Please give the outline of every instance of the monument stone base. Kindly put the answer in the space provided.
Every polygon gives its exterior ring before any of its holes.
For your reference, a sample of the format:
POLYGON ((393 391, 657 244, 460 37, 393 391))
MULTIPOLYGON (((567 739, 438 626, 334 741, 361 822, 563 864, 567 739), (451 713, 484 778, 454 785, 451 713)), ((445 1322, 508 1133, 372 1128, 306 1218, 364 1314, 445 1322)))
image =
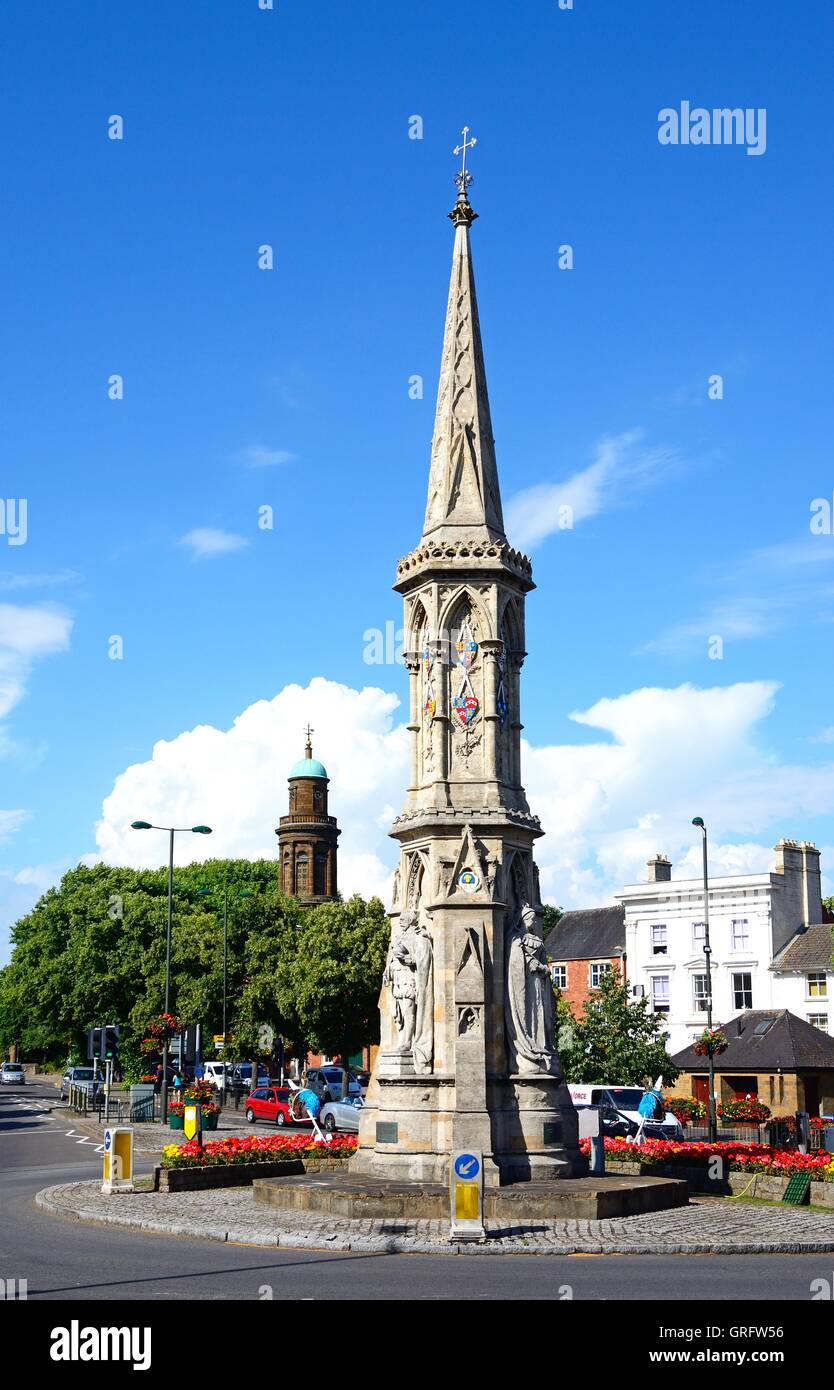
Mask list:
MULTIPOLYGON (((614 1176, 569 1178, 554 1182, 532 1181, 484 1190, 484 1217, 514 1222, 523 1220, 602 1219, 635 1215, 687 1206, 688 1186, 684 1180, 654 1177, 614 1176)), ((447 1220, 451 1217, 448 1185, 398 1182, 351 1173, 339 1173, 256 1179, 253 1184, 254 1201, 286 1210, 309 1211, 356 1219, 447 1220)))
POLYGON ((417 1076, 412 1073, 379 1075, 369 1094, 361 1117, 359 1149, 351 1164, 351 1172, 379 1179, 420 1184, 447 1184, 451 1153, 468 1147, 483 1155, 485 1186, 584 1177, 589 1169, 587 1159, 579 1152, 577 1116, 563 1078, 541 1074, 487 1077, 484 1106, 461 1109, 455 1077, 417 1076))

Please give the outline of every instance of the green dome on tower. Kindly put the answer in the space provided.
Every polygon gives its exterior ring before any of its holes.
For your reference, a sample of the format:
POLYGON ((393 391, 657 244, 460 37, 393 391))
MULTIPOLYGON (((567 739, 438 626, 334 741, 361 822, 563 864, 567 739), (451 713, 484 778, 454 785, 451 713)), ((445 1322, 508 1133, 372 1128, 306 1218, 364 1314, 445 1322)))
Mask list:
POLYGON ((294 764, 289 774, 289 780, 301 777, 327 779, 327 773, 323 764, 312 757, 311 735, 313 731, 308 725, 306 732, 307 738, 305 749, 305 757, 294 764))
POLYGON ((294 765, 289 774, 290 779, 302 777, 327 778, 326 770, 321 762, 310 757, 298 761, 294 765))

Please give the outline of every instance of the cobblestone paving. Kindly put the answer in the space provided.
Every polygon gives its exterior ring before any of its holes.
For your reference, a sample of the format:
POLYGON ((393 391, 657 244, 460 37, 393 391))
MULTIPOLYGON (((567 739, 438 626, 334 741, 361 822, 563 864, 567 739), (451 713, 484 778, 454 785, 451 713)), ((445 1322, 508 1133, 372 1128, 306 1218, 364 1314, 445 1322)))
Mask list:
POLYGON ((323 1249, 424 1253, 668 1254, 673 1253, 816 1253, 834 1251, 834 1215, 800 1209, 736 1204, 728 1200, 694 1201, 688 1208, 627 1218, 520 1223, 513 1226, 499 1220, 487 1221, 488 1242, 449 1244, 447 1224, 442 1221, 349 1219, 255 1205, 250 1188, 178 1194, 146 1193, 102 1195, 98 1183, 84 1182, 51 1187, 37 1194, 36 1203, 54 1215, 148 1231, 237 1243, 323 1249))

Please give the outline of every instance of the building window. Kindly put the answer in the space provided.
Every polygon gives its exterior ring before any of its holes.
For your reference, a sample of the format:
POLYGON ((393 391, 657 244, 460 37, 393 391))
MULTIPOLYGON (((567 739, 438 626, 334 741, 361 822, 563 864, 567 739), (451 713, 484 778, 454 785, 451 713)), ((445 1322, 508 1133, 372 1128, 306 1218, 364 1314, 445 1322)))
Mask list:
POLYGON ((563 964, 555 964, 551 966, 551 975, 553 986, 558 989, 563 990, 567 987, 567 967, 563 964))
POLYGON ((810 1013, 806 1016, 808 1022, 812 1025, 827 1033, 828 1031, 828 1017, 827 1013, 810 1013))
POLYGON ((327 857, 325 853, 317 852, 315 856, 315 871, 314 894, 317 896, 326 896, 326 879, 327 857))
POLYGON ((735 972, 732 976, 734 1007, 738 1009, 749 1009, 753 1008, 752 997, 752 974, 748 972, 735 972))
POLYGON ((655 1012, 664 1013, 669 1013, 669 975, 657 975, 652 977, 651 986, 651 994, 652 1006, 655 1012))
POLYGON ((692 925, 692 940, 693 950, 700 953, 703 953, 705 942, 705 922, 694 922, 692 925))
POLYGON ((749 949, 749 940, 748 919, 734 919, 732 922, 732 950, 745 950, 749 949))
POLYGON ((297 788, 294 786, 290 788, 289 797, 289 808, 292 813, 295 810, 296 804, 296 794, 297 788))
POLYGON ((827 998, 827 976, 825 972, 811 972, 806 975, 806 998, 827 998))
POLYGON ((321 807, 323 798, 321 789, 317 788, 314 791, 314 804, 317 809, 321 807))
POLYGON ((589 975, 589 984, 591 989, 599 989, 603 975, 611 972, 612 967, 610 962, 594 962, 590 964, 589 975))
POLYGON ((708 1007, 708 982, 706 974, 696 974, 692 976, 693 986, 693 1004, 695 1012, 705 1012, 708 1007))
POLYGON ((667 955, 667 928, 665 924, 659 924, 651 926, 651 933, 652 955, 667 955))
POLYGON ((308 857, 306 853, 302 852, 296 855, 296 895, 299 896, 306 893, 308 888, 308 857))

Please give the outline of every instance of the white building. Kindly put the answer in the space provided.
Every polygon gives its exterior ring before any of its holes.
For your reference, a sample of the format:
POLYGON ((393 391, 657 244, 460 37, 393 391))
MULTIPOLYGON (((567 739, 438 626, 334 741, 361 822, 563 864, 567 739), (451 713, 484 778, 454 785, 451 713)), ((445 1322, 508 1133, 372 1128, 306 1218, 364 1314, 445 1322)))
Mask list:
MULTIPOLYGON (((781 839, 775 850, 776 866, 768 873, 709 878, 709 911, 714 1025, 723 1024, 747 1009, 787 1009, 827 1031, 834 1032, 834 972, 830 924, 823 921, 819 852, 812 843, 781 839)), ((672 880, 670 860, 659 854, 649 864, 649 882, 627 887, 615 897, 625 911, 626 978, 635 991, 644 993, 658 1013, 663 1014, 670 1037, 667 1047, 672 1055, 687 1046, 706 1025, 707 998, 704 947, 703 879, 672 880)))

